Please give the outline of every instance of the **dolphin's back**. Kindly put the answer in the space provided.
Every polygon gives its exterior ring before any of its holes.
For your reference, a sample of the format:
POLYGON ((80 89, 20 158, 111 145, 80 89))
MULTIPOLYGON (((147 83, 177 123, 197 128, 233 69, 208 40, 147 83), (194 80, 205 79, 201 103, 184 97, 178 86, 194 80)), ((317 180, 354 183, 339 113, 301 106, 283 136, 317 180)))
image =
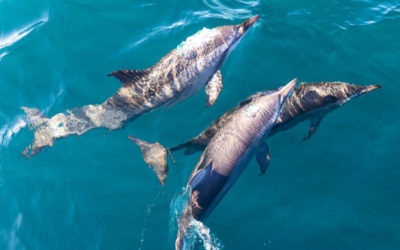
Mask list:
POLYGON ((157 63, 153 66, 144 70, 137 71, 133 70, 120 70, 110 73, 109 76, 113 76, 120 80, 124 85, 111 97, 106 102, 107 104, 121 108, 130 109, 131 112, 137 113, 144 112, 150 109, 154 109, 167 103, 171 100, 179 97, 189 85, 188 83, 192 77, 196 76, 193 74, 185 74, 185 72, 193 72, 191 64, 176 55, 175 50, 173 50, 165 56, 157 63), (182 78, 183 75, 187 76, 182 78))

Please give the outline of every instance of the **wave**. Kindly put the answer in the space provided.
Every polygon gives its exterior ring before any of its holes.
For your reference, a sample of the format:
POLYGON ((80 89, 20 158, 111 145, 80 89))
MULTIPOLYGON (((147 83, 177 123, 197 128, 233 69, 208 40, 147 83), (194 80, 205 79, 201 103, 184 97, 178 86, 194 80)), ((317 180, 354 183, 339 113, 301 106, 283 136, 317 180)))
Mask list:
POLYGON ((17 30, 13 31, 9 33, 3 33, 0 35, 0 60, 2 59, 1 58, 8 54, 9 53, 5 50, 8 48, 12 46, 29 34, 33 31, 39 28, 45 24, 48 20, 48 12, 45 12, 40 18, 17 30), (1 52, 2 50, 5 52, 1 52))

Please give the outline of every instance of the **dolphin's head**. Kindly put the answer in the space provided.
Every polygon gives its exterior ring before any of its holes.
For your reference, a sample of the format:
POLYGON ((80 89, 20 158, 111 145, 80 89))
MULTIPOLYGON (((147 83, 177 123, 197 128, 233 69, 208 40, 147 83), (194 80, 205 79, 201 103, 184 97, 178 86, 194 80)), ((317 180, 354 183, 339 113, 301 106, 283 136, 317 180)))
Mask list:
POLYGON ((381 85, 371 85, 363 86, 355 85, 343 82, 325 82, 321 83, 316 83, 306 84, 300 85, 298 89, 295 90, 297 96, 301 99, 301 103, 304 109, 311 110, 316 108, 328 106, 332 104, 337 105, 341 105, 350 100, 354 98, 364 94, 372 91, 381 87, 381 85))
POLYGON ((259 16, 257 15, 238 25, 232 25, 220 26, 212 29, 204 28, 188 38, 176 47, 176 51, 178 55, 188 60, 196 59, 198 63, 198 68, 202 69, 207 66, 221 66, 221 65, 230 53, 244 36, 250 28, 250 27, 254 25, 259 18, 259 16))
POLYGON ((228 49, 228 54, 235 49, 237 45, 241 40, 250 28, 251 27, 259 20, 259 15, 257 15, 247 20, 242 23, 237 25, 221 26, 217 28, 222 34, 224 40, 227 41, 231 41, 231 42, 228 49))

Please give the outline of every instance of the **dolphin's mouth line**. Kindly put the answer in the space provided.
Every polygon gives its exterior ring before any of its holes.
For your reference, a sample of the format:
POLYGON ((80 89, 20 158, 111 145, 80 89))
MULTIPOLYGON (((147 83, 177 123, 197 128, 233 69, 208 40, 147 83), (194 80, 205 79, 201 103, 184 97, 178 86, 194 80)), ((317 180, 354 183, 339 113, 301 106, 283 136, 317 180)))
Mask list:
POLYGON ((259 19, 259 15, 257 15, 245 21, 241 24, 240 23, 240 28, 244 29, 243 30, 242 33, 237 36, 237 40, 238 40, 244 36, 248 31, 259 19))

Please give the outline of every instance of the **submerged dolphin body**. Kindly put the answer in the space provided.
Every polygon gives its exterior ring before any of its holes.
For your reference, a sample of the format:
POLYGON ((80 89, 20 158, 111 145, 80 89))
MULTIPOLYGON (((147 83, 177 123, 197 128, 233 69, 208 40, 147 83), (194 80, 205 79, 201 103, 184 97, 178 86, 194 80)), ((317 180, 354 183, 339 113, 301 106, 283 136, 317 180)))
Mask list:
POLYGON ((121 128, 126 121, 135 119, 140 115, 162 106, 169 106, 185 100, 196 93, 205 85, 207 96, 207 106, 212 106, 217 99, 222 87, 222 78, 219 70, 221 66, 249 29, 260 17, 256 16, 238 25, 230 25, 217 27, 213 29, 204 28, 180 44, 153 66, 144 70, 121 70, 110 73, 109 76, 114 76, 122 82, 123 86, 111 97, 101 104, 97 105, 89 105, 57 114, 50 118, 45 117, 43 113, 34 108, 22 108, 27 115, 27 119, 31 128, 35 128, 33 144, 25 149, 23 155, 30 157, 40 152, 42 148, 53 145, 55 140, 74 134, 81 135, 92 129, 101 127, 113 130, 121 128))
MULTIPOLYGON (((293 93, 284 104, 278 118, 269 135, 271 136, 281 131, 289 129, 303 121, 309 120, 311 124, 309 132, 302 140, 309 139, 317 129, 323 117, 333 110, 338 108, 348 101, 352 99, 381 87, 380 85, 359 86, 341 82, 321 82, 319 83, 305 83, 298 86, 294 89, 293 93)), ((166 149, 159 143, 152 144, 132 137, 129 138, 139 145, 143 153, 144 160, 153 168, 162 184, 167 177, 167 172, 168 168, 167 161, 167 152, 175 151, 184 149, 186 154, 192 154, 198 151, 203 151, 215 135, 235 113, 242 108, 242 106, 253 102, 263 95, 263 92, 258 92, 240 103, 239 105, 231 109, 211 123, 212 124, 197 136, 186 142, 177 146, 166 149)), ((262 162, 265 159, 259 159, 261 171, 263 174, 268 166, 262 162)), ((265 150, 269 150, 266 145, 265 150)))
MULTIPOLYGON (((350 100, 372 91, 381 87, 381 85, 371 85, 363 86, 355 85, 343 82, 321 82, 317 83, 303 83, 296 87, 293 93, 288 99, 283 106, 280 115, 271 131, 270 136, 274 135, 278 132, 290 129, 299 123, 308 120, 310 121, 310 128, 306 136, 301 140, 307 140, 314 134, 323 118, 330 112, 343 106, 343 104, 350 100)), ((236 107, 228 111, 216 120, 207 128, 197 136, 182 144, 169 149, 171 152, 183 149, 185 149, 185 154, 192 154, 198 151, 202 151, 208 144, 211 139, 215 134, 240 106, 257 98, 259 93, 251 96, 242 102, 236 107)))
POLYGON ((200 221, 204 221, 219 203, 247 166, 254 155, 264 151, 263 147, 264 142, 278 117, 282 106, 286 99, 293 89, 297 81, 296 79, 276 91, 261 92, 257 100, 250 103, 245 104, 237 110, 211 140, 201 156, 199 161, 193 171, 186 188, 189 193, 189 201, 180 221, 176 243, 176 248, 180 249, 184 240, 188 216, 200 221))

